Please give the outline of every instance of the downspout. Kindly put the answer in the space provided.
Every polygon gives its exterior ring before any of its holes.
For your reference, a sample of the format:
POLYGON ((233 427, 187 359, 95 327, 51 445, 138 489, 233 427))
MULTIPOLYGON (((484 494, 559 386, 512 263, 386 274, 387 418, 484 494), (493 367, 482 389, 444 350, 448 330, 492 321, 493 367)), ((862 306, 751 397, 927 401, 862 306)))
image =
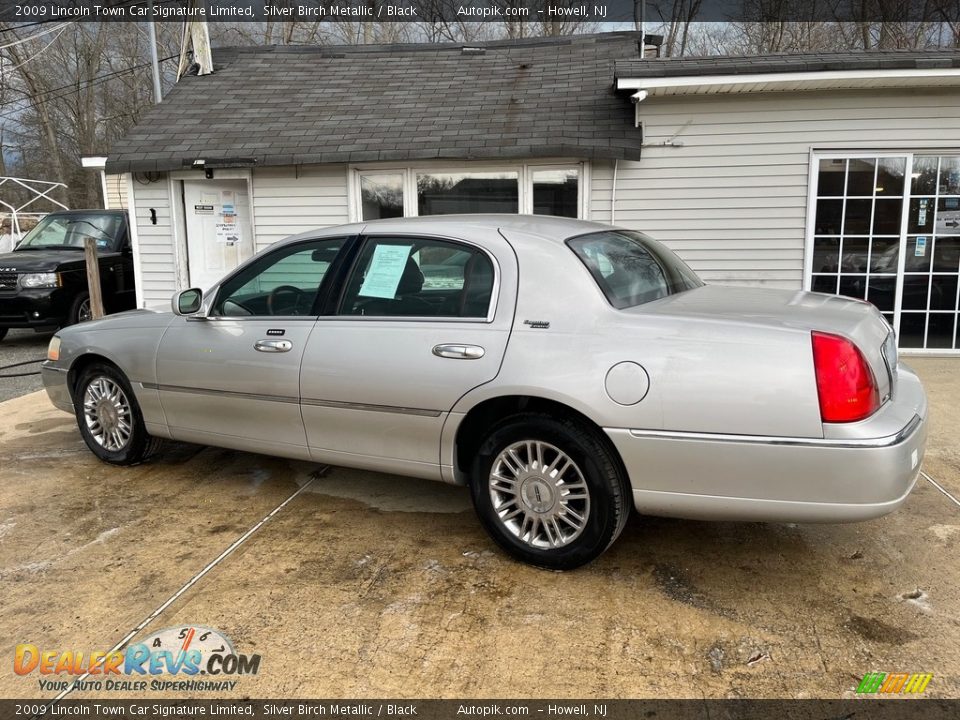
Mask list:
POLYGON ((615 227, 615 211, 616 189, 618 166, 618 159, 614 160, 611 194, 611 213, 610 224, 615 227))

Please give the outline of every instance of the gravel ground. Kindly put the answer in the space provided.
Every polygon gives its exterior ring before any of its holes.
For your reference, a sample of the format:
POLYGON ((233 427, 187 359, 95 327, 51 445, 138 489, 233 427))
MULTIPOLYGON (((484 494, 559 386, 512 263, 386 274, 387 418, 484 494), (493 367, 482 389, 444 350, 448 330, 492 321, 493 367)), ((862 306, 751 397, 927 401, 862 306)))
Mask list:
MULTIPOLYGON (((20 330, 12 329, 0 343, 0 368, 12 364, 45 357, 48 343, 54 332, 37 333, 31 330, 20 330)), ((39 375, 19 378, 0 378, 0 402, 18 397, 43 388, 39 375)), ((39 371, 38 364, 0 371, 0 375, 39 371)))

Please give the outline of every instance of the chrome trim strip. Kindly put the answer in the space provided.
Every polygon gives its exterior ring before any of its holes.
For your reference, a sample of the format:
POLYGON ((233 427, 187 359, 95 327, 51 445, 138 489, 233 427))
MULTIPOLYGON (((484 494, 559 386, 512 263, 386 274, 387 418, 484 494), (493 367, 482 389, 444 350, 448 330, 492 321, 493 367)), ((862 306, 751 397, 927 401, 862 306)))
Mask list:
POLYGON ((49 361, 44 361, 41 365, 41 370, 45 370, 52 371, 60 373, 69 373, 69 369, 60 367, 50 364, 52 362, 48 360, 49 361))
POLYGON ((300 399, 296 397, 248 393, 235 391, 217 390, 202 388, 179 386, 143 382, 139 384, 144 388, 161 391, 214 396, 224 396, 242 399, 298 404, 300 399))
POLYGON ((202 395, 223 396, 253 400, 300 404, 308 406, 325 407, 402 414, 429 417, 438 417, 442 416, 442 411, 417 408, 413 408, 313 399, 301 399, 294 397, 259 394, 160 384, 147 382, 140 382, 142 388, 169 392, 190 393, 202 395))
POLYGON ((630 435, 639 438, 651 438, 690 441, 721 442, 778 445, 841 448, 880 448, 898 445, 913 434, 922 421, 919 415, 914 415, 910 422, 895 435, 860 440, 851 439, 808 438, 723 434, 688 432, 629 429, 630 435))
POLYGON ((320 400, 316 399, 302 399, 302 404, 306 406, 327 407, 354 410, 369 411, 402 414, 413 415, 425 417, 440 417, 443 411, 424 409, 370 404, 320 400))

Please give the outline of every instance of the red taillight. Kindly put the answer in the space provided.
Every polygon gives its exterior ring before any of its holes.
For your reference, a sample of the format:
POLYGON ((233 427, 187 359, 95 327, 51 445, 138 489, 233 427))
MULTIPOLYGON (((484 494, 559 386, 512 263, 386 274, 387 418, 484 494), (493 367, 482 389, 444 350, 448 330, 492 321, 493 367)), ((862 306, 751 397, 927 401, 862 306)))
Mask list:
POLYGON ((822 422, 838 423, 858 421, 868 417, 879 408, 879 393, 875 378, 862 353, 851 341, 835 335, 812 332, 813 356, 822 422))

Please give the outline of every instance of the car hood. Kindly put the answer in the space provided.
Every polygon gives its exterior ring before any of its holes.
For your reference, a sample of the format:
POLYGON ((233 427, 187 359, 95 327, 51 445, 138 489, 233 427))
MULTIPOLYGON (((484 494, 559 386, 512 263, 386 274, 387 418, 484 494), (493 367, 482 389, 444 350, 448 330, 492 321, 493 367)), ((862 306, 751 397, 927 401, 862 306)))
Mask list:
POLYGON ((843 336, 855 342, 871 366, 883 393, 888 386, 889 369, 882 349, 891 329, 877 309, 872 305, 863 301, 819 293, 775 289, 707 285, 629 309, 625 312, 669 315, 764 326, 785 330, 816 331, 843 336))
POLYGON ((0 254, 0 272, 46 272, 67 269, 63 266, 68 263, 80 266, 84 265, 84 253, 80 250, 22 250, 0 254))

